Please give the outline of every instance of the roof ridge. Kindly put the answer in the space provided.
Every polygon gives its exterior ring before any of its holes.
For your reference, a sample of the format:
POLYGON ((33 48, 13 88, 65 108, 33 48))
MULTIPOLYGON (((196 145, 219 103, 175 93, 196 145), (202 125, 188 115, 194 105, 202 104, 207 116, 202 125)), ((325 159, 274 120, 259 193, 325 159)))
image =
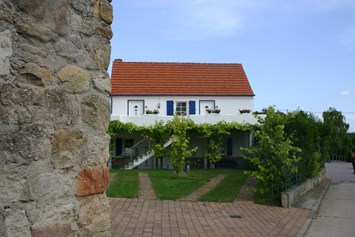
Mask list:
POLYGON ((119 63, 137 63, 154 64, 200 64, 217 65, 242 65, 242 63, 229 63, 217 62, 219 63, 213 62, 174 62, 150 61, 123 61, 120 59, 115 59, 114 62, 119 63))

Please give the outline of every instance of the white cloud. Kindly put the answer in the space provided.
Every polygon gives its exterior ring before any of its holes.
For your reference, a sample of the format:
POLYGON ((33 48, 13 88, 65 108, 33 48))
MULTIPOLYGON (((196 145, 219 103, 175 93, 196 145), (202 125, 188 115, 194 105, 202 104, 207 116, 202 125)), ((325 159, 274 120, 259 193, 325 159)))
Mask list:
POLYGON ((167 23, 167 27, 164 31, 168 36, 177 40, 183 40, 188 41, 193 40, 200 40, 210 38, 228 37, 238 34, 243 28, 245 16, 244 9, 253 9, 248 1, 244 0, 240 1, 230 0, 181 0, 177 1, 155 0, 148 1, 144 0, 134 0, 134 4, 138 7, 142 7, 156 10, 162 16, 167 23))
POLYGON ((344 89, 346 90, 342 90, 340 93, 341 95, 346 96, 350 96, 351 92, 351 90, 349 89, 344 89))
POLYGON ((168 36, 177 40, 200 40, 208 38, 225 37, 236 35, 248 27, 253 22, 260 20, 259 16, 270 11, 289 11, 293 13, 299 11, 305 12, 316 11, 329 11, 350 6, 355 6, 355 1, 351 0, 291 0, 287 1, 281 0, 260 0, 256 1, 244 0, 180 0, 176 1, 158 0, 131 0, 135 6, 154 10, 157 14, 161 15, 168 26, 163 30, 168 36))

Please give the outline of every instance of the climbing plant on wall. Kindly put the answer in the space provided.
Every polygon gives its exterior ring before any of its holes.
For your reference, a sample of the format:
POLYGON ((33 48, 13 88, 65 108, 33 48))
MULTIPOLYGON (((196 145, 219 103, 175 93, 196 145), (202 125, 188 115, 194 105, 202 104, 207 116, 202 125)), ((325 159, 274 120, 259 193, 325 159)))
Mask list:
POLYGON ((183 172, 185 160, 186 158, 191 156, 193 152, 197 151, 197 147, 191 148, 189 146, 190 139, 187 135, 188 130, 193 128, 194 124, 191 120, 187 120, 186 118, 175 115, 173 119, 166 124, 172 133, 172 137, 173 141, 169 149, 169 154, 172 166, 178 175, 183 172))
MULTIPOLYGON (((108 133, 112 138, 123 133, 137 133, 141 136, 151 140, 153 144, 153 149, 157 158, 170 157, 173 168, 177 173, 181 173, 184 167, 184 163, 186 158, 191 156, 198 148, 189 148, 190 139, 188 135, 189 132, 196 132, 207 140, 207 149, 204 157, 209 160, 213 167, 216 162, 220 161, 223 155, 224 136, 235 130, 243 131, 250 130, 250 125, 244 125, 237 123, 220 122, 216 124, 195 124, 193 121, 183 117, 174 116, 172 120, 165 123, 161 121, 156 123, 152 126, 138 126, 132 123, 125 123, 118 121, 111 121, 109 125, 108 133), (164 148, 164 144, 170 139, 173 139, 173 142, 169 148, 164 148)), ((112 151, 113 146, 111 141, 110 151, 112 151)))
POLYGON ((160 122, 156 122, 153 126, 146 127, 145 136, 146 138, 151 140, 153 144, 153 149, 155 153, 156 158, 162 158, 168 155, 167 151, 164 147, 164 144, 171 138, 172 134, 171 129, 167 126, 161 121, 158 121, 160 122))
POLYGON ((207 139, 207 150, 204 156, 210 163, 211 164, 211 168, 214 168, 214 164, 221 160, 223 155, 224 138, 223 135, 229 134, 229 128, 227 123, 225 122, 220 122, 217 124, 203 124, 198 126, 197 130, 201 133, 203 137, 207 139))

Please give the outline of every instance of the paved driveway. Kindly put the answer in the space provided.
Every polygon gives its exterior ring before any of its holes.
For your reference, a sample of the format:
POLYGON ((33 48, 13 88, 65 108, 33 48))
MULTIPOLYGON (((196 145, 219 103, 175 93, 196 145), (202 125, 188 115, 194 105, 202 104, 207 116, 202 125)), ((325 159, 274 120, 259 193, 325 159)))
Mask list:
POLYGON ((333 237, 335 236, 340 237, 355 236, 355 175, 353 171, 351 163, 331 162, 326 164, 326 172, 327 178, 331 179, 331 184, 321 204, 317 218, 313 220, 310 228, 307 237, 314 237, 318 236, 327 237, 333 237))
MULTIPOLYGON (((174 201, 162 200, 156 200, 155 195, 151 195, 152 191, 149 175, 139 174, 142 195, 141 193, 139 199, 110 198, 112 229, 113 237, 124 236, 206 236, 248 236, 252 237, 259 236, 296 236, 309 214, 309 209, 294 208, 288 209, 276 207, 257 205, 251 202, 252 196, 248 188, 253 183, 252 179, 247 181, 247 186, 244 186, 234 202, 226 203, 198 202, 190 200, 197 200, 194 198, 189 198, 185 200, 174 201)), ((206 190, 213 187, 220 177, 217 177, 196 192, 201 194, 206 190)))
POLYGON ((138 199, 132 199, 110 198, 110 205, 112 209, 112 231, 113 237, 122 236, 229 236, 296 236, 309 214, 309 210, 305 209, 295 208, 288 209, 258 205, 248 202, 219 203, 201 202, 177 201, 146 200, 138 199))

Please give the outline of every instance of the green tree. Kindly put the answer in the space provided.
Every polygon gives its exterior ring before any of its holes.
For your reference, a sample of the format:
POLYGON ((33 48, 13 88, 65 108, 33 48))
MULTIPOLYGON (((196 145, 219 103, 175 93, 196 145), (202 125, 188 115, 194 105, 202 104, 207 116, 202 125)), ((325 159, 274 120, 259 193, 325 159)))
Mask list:
POLYGON ((286 118, 285 125, 285 131, 288 137, 292 138, 293 145, 297 147, 302 149, 302 162, 300 162, 299 171, 302 181, 315 176, 319 173, 320 169, 324 166, 324 162, 321 161, 321 157, 320 148, 321 144, 320 129, 320 120, 316 118, 313 114, 305 112, 301 110, 298 110, 293 112, 288 113, 286 118))
POLYGON ((172 131, 169 130, 168 126, 165 125, 164 122, 160 121, 154 124, 154 126, 151 126, 147 127, 145 132, 144 137, 151 140, 153 144, 153 149, 155 153, 155 157, 159 159, 162 159, 163 157, 167 156, 167 150, 164 148, 164 144, 170 139, 172 135, 172 131))
POLYGON ((204 124, 200 125, 198 129, 199 131, 206 140, 207 138, 207 151, 205 155, 205 158, 210 162, 211 166, 211 168, 214 168, 214 164, 221 160, 222 158, 223 153, 224 139, 223 135, 229 134, 230 124, 229 124, 225 122, 220 122, 216 124, 204 124))
POLYGON ((173 141, 170 147, 169 152, 171 163, 174 169, 178 175, 183 172, 185 161, 186 158, 192 155, 192 153, 196 151, 197 147, 190 149, 189 146, 189 138, 187 135, 187 130, 192 128, 195 124, 191 121, 183 117, 175 115, 173 119, 167 123, 167 125, 172 133, 172 137, 173 141))
POLYGON ((348 133, 347 136, 348 136, 350 141, 351 141, 351 148, 352 152, 355 152, 355 133, 348 133))
POLYGON ((346 156, 346 146, 350 144, 346 139, 346 135, 349 128, 349 125, 345 122, 345 118, 340 111, 338 111, 334 108, 329 108, 329 110, 323 112, 323 125, 324 123, 322 138, 329 146, 329 155, 341 155, 346 156))
POLYGON ((243 157, 251 162, 256 168, 256 170, 248 172, 258 180, 258 191, 262 193, 268 193, 274 195, 278 195, 284 190, 286 179, 286 175, 289 171, 292 174, 297 172, 297 168, 294 164, 301 159, 299 155, 301 149, 293 146, 291 140, 286 137, 284 130, 285 115, 282 114, 275 111, 274 107, 269 107, 266 112, 266 118, 258 117, 259 126, 254 130, 254 135, 259 144, 255 146, 243 149, 243 157))

